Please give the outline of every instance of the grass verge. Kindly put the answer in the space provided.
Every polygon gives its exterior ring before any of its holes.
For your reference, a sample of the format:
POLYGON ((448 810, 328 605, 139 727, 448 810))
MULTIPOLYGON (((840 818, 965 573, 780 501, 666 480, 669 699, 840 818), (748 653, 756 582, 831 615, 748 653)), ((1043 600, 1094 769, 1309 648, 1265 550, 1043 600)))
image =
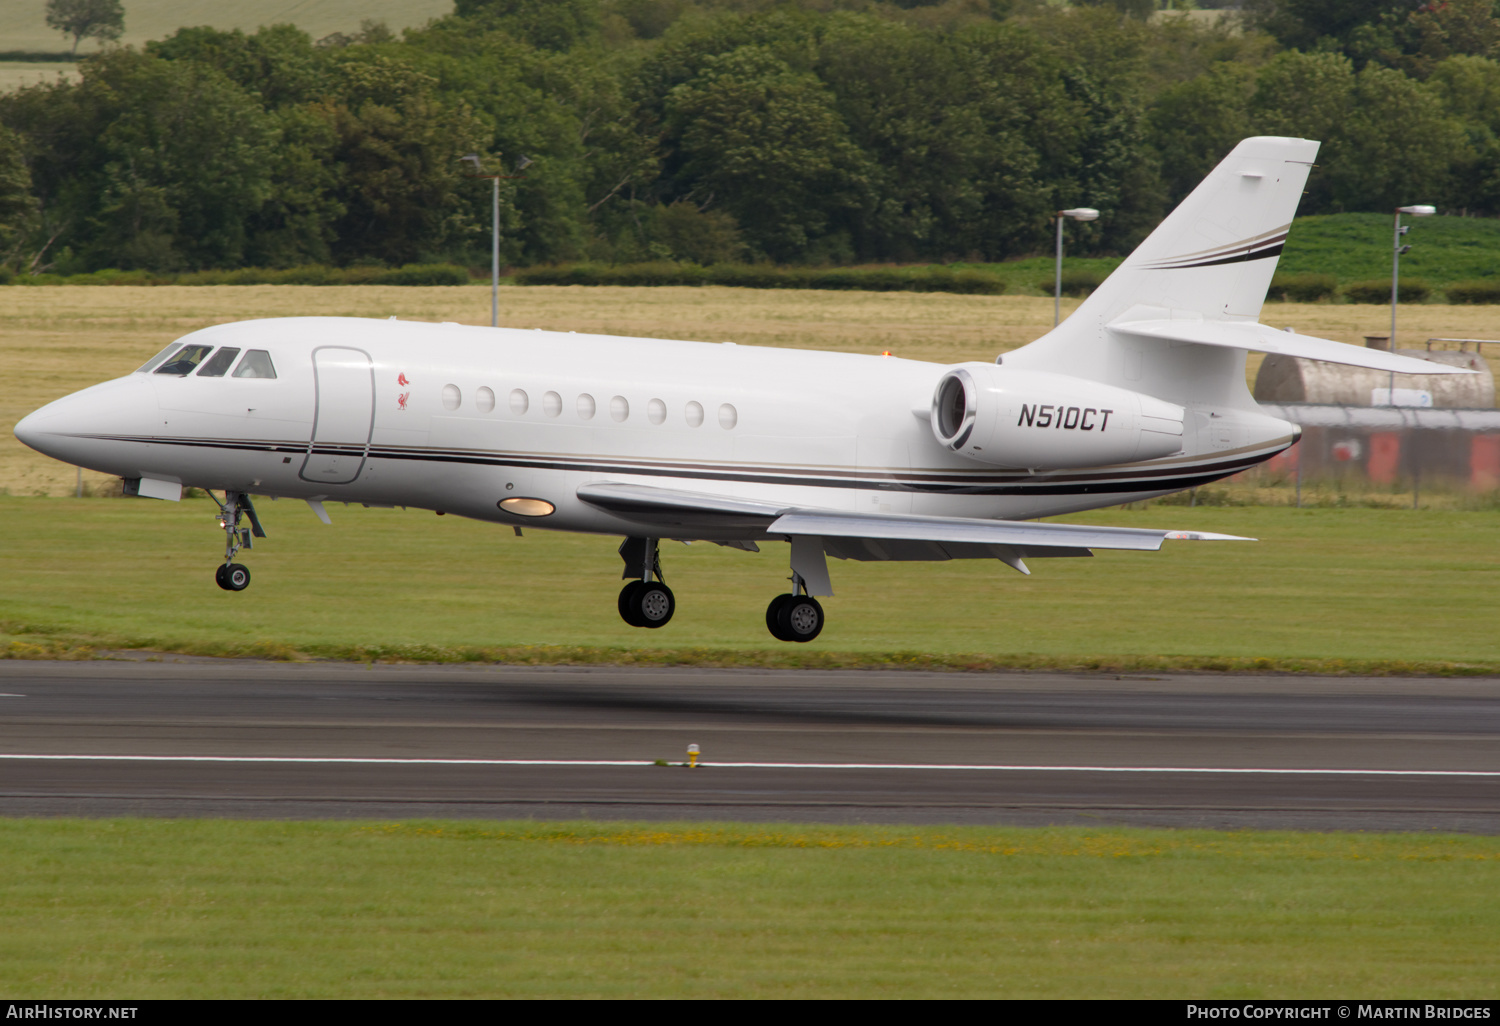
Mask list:
POLYGON ((786 549, 774 544, 758 555, 701 545, 666 547, 663 564, 679 605, 672 625, 647 635, 618 621, 618 539, 530 531, 521 539, 491 525, 420 513, 333 506, 334 528, 323 527, 301 503, 262 503, 261 514, 270 536, 245 556, 255 580, 247 593, 223 593, 210 580, 219 539, 209 501, 0 498, 0 580, 0 653, 15 658, 91 658, 102 649, 137 649, 215 656, 401 661, 965 670, 1044 669, 1116 672, 1187 671, 1453 675, 1500 673, 1494 640, 1500 596, 1500 525, 1491 512, 1339 508, 1213 507, 1096 511, 1069 519, 1105 524, 1217 531, 1263 539, 1254 543, 1167 543, 1159 553, 1101 553, 1094 559, 1037 561, 1027 578, 992 561, 904 564, 834 563, 828 627, 817 642, 807 646, 776 645, 763 631, 764 604, 784 587, 786 549))
POLYGON ((1497 994, 1492 955, 1500 914, 1500 838, 1446 836, 1260 833, 1152 830, 766 826, 717 824, 248 822, 121 820, 7 820, 0 856, 0 987, 10 993, 122 998, 339 997, 946 997, 1273 998, 1277 997, 1482 998, 1497 994))

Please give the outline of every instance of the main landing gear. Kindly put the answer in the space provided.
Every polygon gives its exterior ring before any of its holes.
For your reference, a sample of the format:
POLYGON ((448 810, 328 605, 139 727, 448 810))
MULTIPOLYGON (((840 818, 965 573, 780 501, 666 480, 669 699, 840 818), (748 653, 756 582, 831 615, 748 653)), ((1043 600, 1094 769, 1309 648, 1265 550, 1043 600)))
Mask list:
POLYGON ((245 590, 250 584, 251 575, 247 567, 233 561, 239 550, 252 548, 252 537, 261 538, 266 537, 247 493, 226 490, 223 502, 209 493, 219 507, 218 522, 226 536, 224 563, 215 570, 215 581, 221 589, 237 592, 245 590), (240 526, 243 519, 248 519, 250 527, 245 529, 240 526))
MULTIPOLYGON (((792 538, 792 592, 774 598, 766 610, 766 625, 772 636, 782 641, 804 643, 817 638, 825 625, 825 612, 813 594, 832 595, 821 538, 792 538)), ((663 581, 657 538, 628 537, 620 546, 619 553, 625 565, 622 576, 629 581, 619 593, 618 607, 621 618, 632 627, 658 628, 669 622, 675 610, 675 597, 663 581)))
POLYGON ((620 593, 617 606, 621 617, 630 626, 657 629, 669 622, 675 610, 675 599, 672 592, 663 582, 657 539, 629 537, 620 546, 619 553, 626 566, 621 576, 629 580, 620 593))
POLYGON ((766 625, 771 634, 779 640, 790 642, 810 642, 819 635, 825 623, 825 615, 820 603, 807 592, 800 576, 793 574, 795 592, 780 595, 772 600, 766 610, 766 625))

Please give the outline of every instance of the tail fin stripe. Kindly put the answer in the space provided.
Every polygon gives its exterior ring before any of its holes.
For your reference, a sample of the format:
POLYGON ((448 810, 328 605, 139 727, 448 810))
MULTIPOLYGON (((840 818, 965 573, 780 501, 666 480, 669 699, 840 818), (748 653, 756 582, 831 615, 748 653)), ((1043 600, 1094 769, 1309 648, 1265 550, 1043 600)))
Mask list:
POLYGON ((1161 263, 1145 265, 1145 270, 1173 270, 1214 266, 1244 262, 1279 256, 1284 249, 1285 236, 1272 242, 1268 248, 1256 249, 1214 259, 1202 260, 1190 263, 1161 263))
POLYGON ((1202 258, 1214 258, 1274 244, 1281 244, 1286 241, 1291 226, 1289 224, 1268 232, 1230 244, 1218 246, 1205 250, 1159 259, 1143 266, 1153 269, 1162 266, 1204 266, 1197 263, 1178 264, 1182 261, 1196 261, 1202 258))

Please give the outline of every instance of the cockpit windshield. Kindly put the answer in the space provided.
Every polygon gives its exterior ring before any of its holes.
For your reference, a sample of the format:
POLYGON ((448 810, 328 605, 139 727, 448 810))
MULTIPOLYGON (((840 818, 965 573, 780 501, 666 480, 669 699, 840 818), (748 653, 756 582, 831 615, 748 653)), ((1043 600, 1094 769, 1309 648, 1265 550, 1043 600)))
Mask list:
POLYGON ((150 360, 139 368, 135 373, 149 373, 180 348, 181 342, 173 342, 157 354, 150 360))
POLYGON ((166 362, 156 369, 155 374, 172 374, 185 376, 197 368, 208 354, 215 348, 210 345, 185 345, 166 362))
POLYGON ((233 373, 233 377, 240 378, 276 378, 277 375, 268 352, 264 350, 256 350, 252 349, 247 352, 233 373))
POLYGON ((237 347, 222 347, 211 358, 206 361, 198 372, 199 377, 221 377, 225 374, 232 363, 241 350, 237 347))

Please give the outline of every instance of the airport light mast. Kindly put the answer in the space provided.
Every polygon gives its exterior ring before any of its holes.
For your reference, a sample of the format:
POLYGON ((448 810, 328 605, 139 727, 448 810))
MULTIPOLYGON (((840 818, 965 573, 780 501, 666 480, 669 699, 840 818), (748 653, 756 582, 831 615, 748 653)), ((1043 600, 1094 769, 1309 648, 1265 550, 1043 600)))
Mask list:
MULTIPOLYGON (((526 178, 524 174, 507 175, 497 174, 484 174, 481 158, 476 154, 469 154, 458 159, 472 165, 474 173, 465 175, 467 178, 492 179, 492 327, 498 327, 498 290, 500 226, 499 211, 499 181, 503 179, 517 179, 526 178)), ((516 170, 521 172, 533 162, 523 155, 517 163, 516 170)))

